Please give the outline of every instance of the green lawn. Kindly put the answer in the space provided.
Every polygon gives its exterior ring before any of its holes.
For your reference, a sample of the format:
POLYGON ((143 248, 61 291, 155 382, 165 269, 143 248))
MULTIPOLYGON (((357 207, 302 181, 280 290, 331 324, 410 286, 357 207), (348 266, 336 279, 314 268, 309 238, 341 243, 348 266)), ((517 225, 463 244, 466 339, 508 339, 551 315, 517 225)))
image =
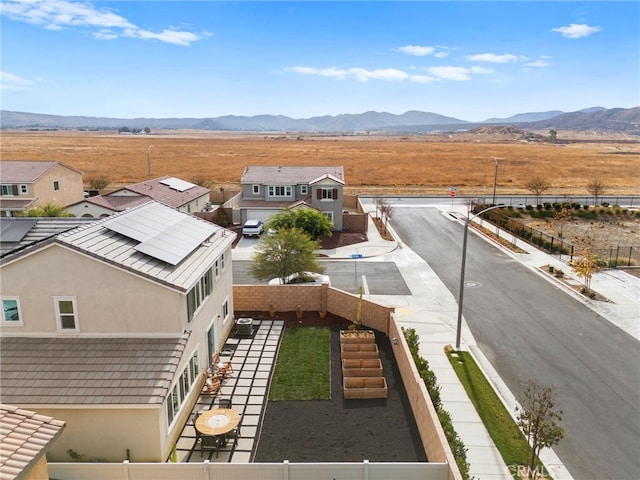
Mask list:
POLYGON ((269 395, 269 400, 321 400, 330 399, 330 346, 331 330, 326 327, 297 327, 285 329, 271 384, 269 395))
POLYGON ((526 465, 527 442, 524 436, 520 431, 513 419, 471 356, 468 352, 446 352, 449 360, 494 442, 507 466, 514 465, 526 465))

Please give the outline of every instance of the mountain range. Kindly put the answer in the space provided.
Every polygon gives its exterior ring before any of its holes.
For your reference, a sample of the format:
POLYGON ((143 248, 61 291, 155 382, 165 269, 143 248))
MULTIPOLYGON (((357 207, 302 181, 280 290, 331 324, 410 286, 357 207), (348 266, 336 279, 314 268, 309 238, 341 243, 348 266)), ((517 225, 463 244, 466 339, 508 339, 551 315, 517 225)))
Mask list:
POLYGON ((486 125, 514 125, 524 129, 537 130, 559 130, 621 132, 640 135, 640 107, 625 109, 619 108, 607 109, 600 107, 593 107, 574 112, 553 111, 522 113, 506 118, 491 118, 482 122, 476 123, 428 112, 409 111, 400 115, 371 111, 359 114, 342 114, 334 116, 319 116, 303 119, 296 119, 281 115, 225 116, 206 118, 133 118, 129 119, 82 116, 63 116, 0 110, 0 128, 5 129, 82 129, 95 130, 118 129, 136 130, 181 129, 234 131, 345 132, 392 132, 463 131, 486 125))

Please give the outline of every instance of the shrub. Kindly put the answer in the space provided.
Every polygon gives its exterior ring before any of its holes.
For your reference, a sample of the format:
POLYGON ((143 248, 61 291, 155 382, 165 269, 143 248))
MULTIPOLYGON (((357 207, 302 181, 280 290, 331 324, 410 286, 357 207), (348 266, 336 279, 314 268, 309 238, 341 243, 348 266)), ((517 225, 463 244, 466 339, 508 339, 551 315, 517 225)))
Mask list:
POLYGON ((530 204, 527 204, 525 207, 525 209, 529 212, 531 212, 534 208, 534 206, 530 204))

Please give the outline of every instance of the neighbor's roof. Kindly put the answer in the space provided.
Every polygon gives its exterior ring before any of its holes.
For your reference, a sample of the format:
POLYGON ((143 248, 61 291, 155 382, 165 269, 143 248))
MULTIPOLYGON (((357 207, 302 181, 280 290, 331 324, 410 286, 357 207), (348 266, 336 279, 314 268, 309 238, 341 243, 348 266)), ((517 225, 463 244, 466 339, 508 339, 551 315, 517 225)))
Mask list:
POLYGON ((138 195, 134 196, 124 195, 121 196, 117 195, 110 195, 98 195, 91 197, 85 199, 72 205, 73 206, 85 203, 89 203, 115 212, 123 211, 129 208, 132 208, 148 202, 152 199, 146 195, 138 195))
POLYGON ((11 405, 0 404, 0 479, 5 480, 27 478, 29 471, 46 453, 49 446, 62 432, 65 426, 65 422, 11 405))
POLYGON ((145 195, 159 202, 172 207, 178 208, 196 199, 208 194, 211 190, 173 177, 166 176, 135 184, 128 185, 104 196, 112 197, 118 196, 118 192, 125 190, 136 193, 140 195, 145 195))
MULTIPOLYGON (((235 237, 234 233, 219 226, 156 202, 149 202, 144 205, 121 212, 60 234, 54 237, 50 241, 95 258, 180 291, 185 292, 195 284, 205 271, 231 244, 235 237)), ((8 263, 17 259, 24 254, 49 243, 41 242, 35 246, 4 256, 1 262, 8 263)))
POLYGON ((49 405, 162 404, 166 397, 187 343, 190 331, 178 338, 98 338, 0 337, 0 351, 2 366, 0 370, 1 398, 2 403, 35 405, 49 405))
POLYGON ((82 172, 61 162, 55 161, 2 161, 0 164, 0 181, 3 183, 32 183, 49 170, 59 164, 81 175, 82 172))
POLYGON ((34 205, 37 199, 16 199, 0 198, 0 210, 5 211, 10 211, 25 210, 29 208, 34 205))
POLYGON ((69 217, 0 217, 0 257, 53 237, 58 234, 70 230, 79 226, 95 222, 95 218, 69 217))
POLYGON ((342 166, 246 166, 241 179, 241 184, 258 184, 281 185, 289 185, 311 183, 330 176, 332 180, 344 184, 344 171, 342 166))

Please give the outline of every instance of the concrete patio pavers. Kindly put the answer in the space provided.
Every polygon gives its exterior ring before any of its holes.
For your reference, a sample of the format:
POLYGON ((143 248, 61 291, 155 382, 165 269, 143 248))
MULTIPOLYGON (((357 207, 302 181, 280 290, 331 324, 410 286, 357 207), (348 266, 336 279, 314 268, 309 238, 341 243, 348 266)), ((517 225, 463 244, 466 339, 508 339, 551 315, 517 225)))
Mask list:
POLYGON ((253 449, 259 435, 264 407, 267 401, 268 385, 275 363, 276 355, 285 326, 285 322, 281 320, 258 319, 254 321, 254 334, 250 337, 229 336, 222 350, 233 350, 230 360, 233 368, 233 374, 224 381, 219 396, 201 395, 195 405, 192 413, 217 408, 220 398, 232 398, 232 408, 241 414, 240 433, 237 444, 229 444, 220 448, 220 452, 205 450, 202 455, 194 426, 189 421, 185 426, 176 445, 179 462, 200 462, 207 460, 213 463, 247 463, 251 461, 253 449))

